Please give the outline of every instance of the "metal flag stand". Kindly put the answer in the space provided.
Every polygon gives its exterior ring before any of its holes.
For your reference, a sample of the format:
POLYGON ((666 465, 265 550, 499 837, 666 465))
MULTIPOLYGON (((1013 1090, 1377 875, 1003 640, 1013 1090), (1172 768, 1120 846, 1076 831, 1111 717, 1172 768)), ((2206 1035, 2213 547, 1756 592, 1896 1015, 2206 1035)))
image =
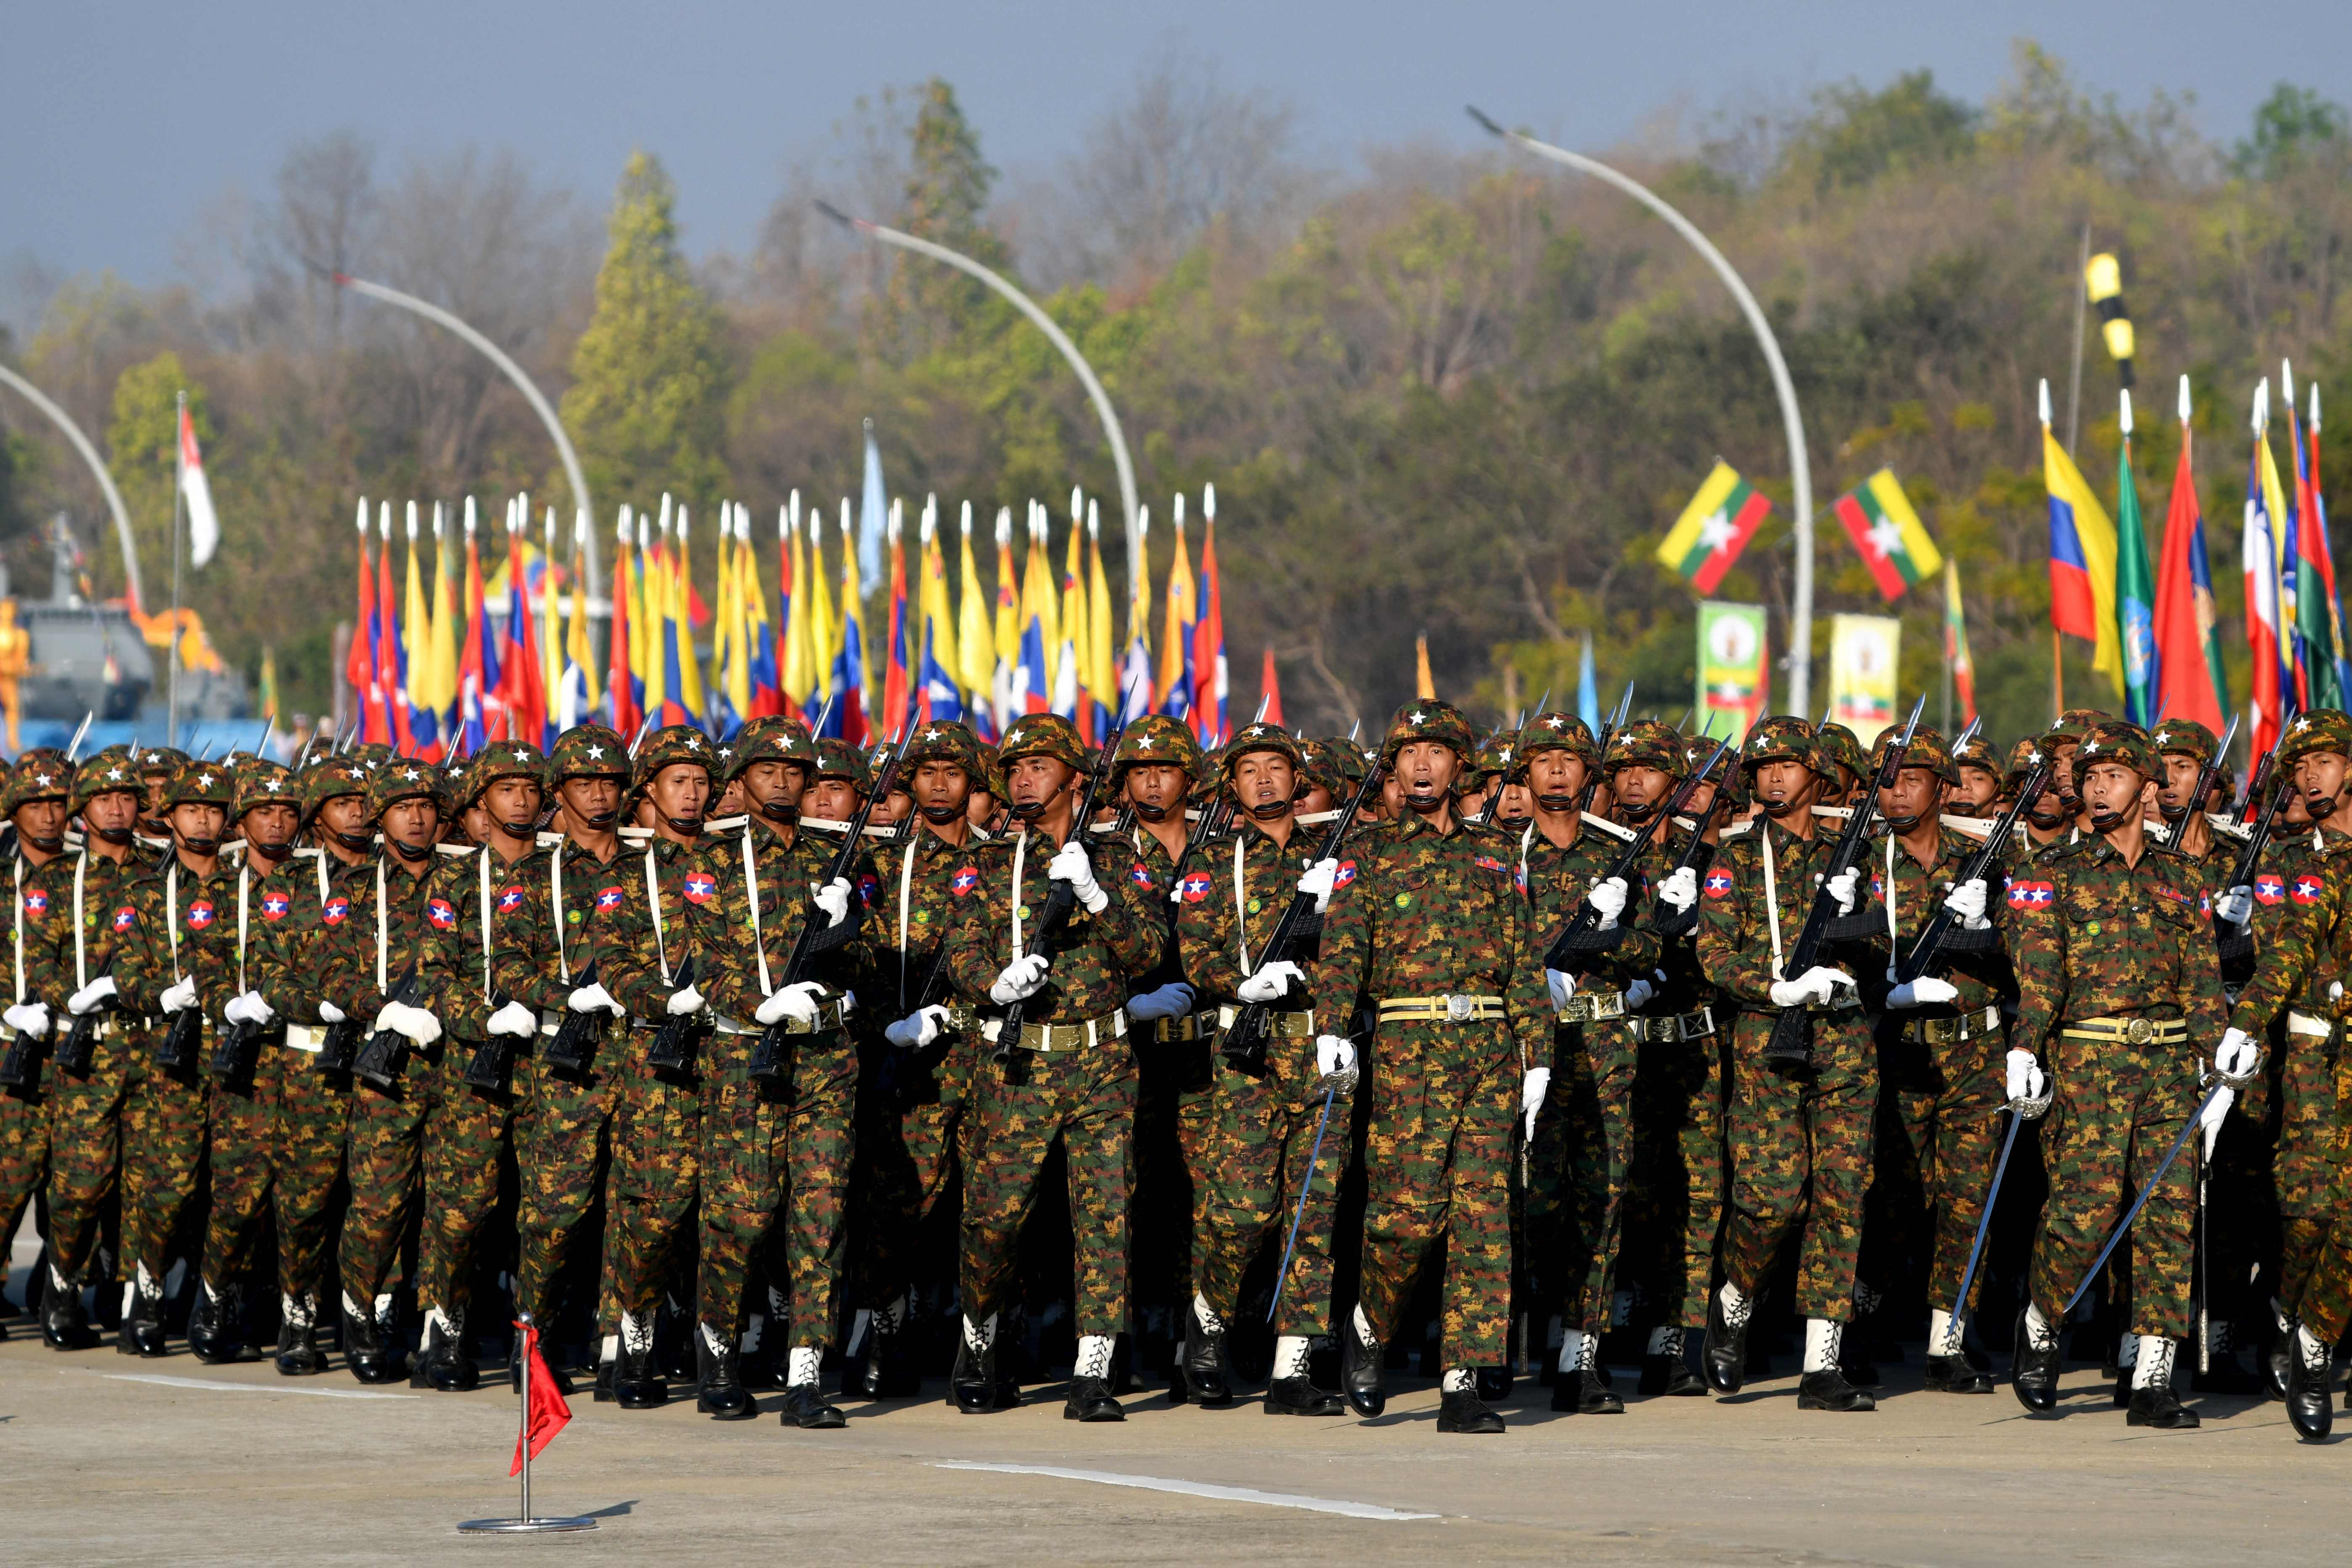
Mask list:
POLYGON ((521 1366, 520 1386, 520 1492, 519 1516, 465 1521, 456 1526, 459 1533, 508 1534, 567 1532, 597 1529, 597 1520, 588 1516, 533 1517, 530 1501, 530 1427, 531 1398, 530 1353, 532 1331, 529 1314, 520 1314, 518 1327, 524 1340, 518 1352, 521 1366))

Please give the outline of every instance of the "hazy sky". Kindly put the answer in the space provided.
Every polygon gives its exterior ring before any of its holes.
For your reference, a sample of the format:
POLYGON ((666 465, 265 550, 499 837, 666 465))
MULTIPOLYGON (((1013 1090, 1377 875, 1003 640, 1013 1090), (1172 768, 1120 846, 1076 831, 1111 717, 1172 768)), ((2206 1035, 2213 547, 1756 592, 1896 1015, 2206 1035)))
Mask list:
POLYGON ((1306 150, 1337 164, 1367 142, 1420 138, 1469 144, 1465 101, 1590 150, 1609 146, 1678 100, 1701 117, 1729 103, 1794 99, 1818 84, 1930 66, 1946 89, 1977 100, 2002 79, 2012 37, 2032 35, 2093 86, 2137 106, 2156 88, 2193 92, 2209 134, 2242 136, 2252 107, 2283 77, 2352 100, 2352 3, 2284 0, 2251 10, 2175 0, 1975 0, 1964 5, 1692 0, 1636 5, 1382 0, 1197 0, 1173 8, 1095 3, 615 4, 609 0, 411 0, 374 6, 19 0, 5 25, 5 87, 0 93, 0 268, 30 259, 61 272, 110 267, 142 285, 173 278, 175 243, 225 192, 263 192, 289 142, 335 127, 354 127, 387 154, 473 144, 512 148, 600 208, 632 144, 658 152, 677 178, 689 250, 748 249, 792 152, 822 137, 861 92, 939 73, 951 79, 999 167, 1048 171, 1170 37, 1221 64, 1228 86, 1286 97, 1297 106, 1306 150))

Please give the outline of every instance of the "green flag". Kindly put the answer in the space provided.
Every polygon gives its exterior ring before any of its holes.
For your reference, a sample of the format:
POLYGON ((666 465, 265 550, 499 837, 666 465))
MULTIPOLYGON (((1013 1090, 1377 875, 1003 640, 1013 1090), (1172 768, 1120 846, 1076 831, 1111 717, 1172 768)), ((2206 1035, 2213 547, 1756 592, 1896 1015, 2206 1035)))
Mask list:
POLYGON ((2146 727, 2155 721, 2160 684, 2154 629, 2155 586, 2141 511, 2131 469, 2128 433, 2119 454, 2116 599, 2123 650, 2126 715, 2134 723, 2146 727))

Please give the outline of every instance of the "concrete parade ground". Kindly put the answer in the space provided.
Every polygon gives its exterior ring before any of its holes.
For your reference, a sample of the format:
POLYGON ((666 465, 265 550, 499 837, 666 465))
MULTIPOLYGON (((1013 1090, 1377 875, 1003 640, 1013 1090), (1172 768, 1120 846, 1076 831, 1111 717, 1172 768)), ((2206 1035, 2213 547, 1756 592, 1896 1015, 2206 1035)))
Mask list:
POLYGON ((1886 1374, 1875 1414, 1798 1412, 1792 1364, 1732 1399, 1633 1399, 1619 1417, 1554 1415, 1547 1390, 1523 1379, 1501 1405, 1510 1426, 1500 1437, 1439 1436, 1433 1384, 1396 1378, 1381 1420, 1267 1418, 1251 1400, 1222 1412, 1169 1406, 1159 1391, 1129 1396, 1125 1425, 1080 1426, 1061 1419, 1061 1384, 1034 1385, 1024 1407, 988 1417, 956 1415, 935 1380, 922 1403, 846 1403, 847 1428, 826 1434, 779 1429, 769 1394, 758 1422, 716 1423, 694 1413, 690 1393, 661 1411, 628 1413, 576 1395, 573 1420, 534 1467, 534 1512, 594 1514, 596 1531, 530 1542, 459 1537, 459 1520, 512 1513, 517 1401, 495 1375, 469 1395, 361 1388, 343 1371, 289 1381, 264 1362, 207 1368, 182 1351, 159 1361, 48 1351, 22 1319, 0 1351, 1 1514, 14 1559, 30 1563, 363 1562, 529 1557, 537 1562, 747 1561, 754 1552, 800 1563, 1177 1563, 1529 1561, 1610 1563, 2009 1563, 2025 1561, 2235 1565, 2343 1561, 2352 1510, 2352 1451, 2295 1444, 2276 1403, 2189 1395, 2203 1429, 2170 1435, 2128 1429, 2093 1368, 2070 1366, 2059 1418, 2026 1418, 2008 1391, 1969 1398, 1920 1392, 1917 1347, 1886 1374))

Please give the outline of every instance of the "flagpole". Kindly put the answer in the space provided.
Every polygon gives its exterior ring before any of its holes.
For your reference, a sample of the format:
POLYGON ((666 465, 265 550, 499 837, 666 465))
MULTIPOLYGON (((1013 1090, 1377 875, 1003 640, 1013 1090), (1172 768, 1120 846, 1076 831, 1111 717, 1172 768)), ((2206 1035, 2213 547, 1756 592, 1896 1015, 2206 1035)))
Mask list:
POLYGON ((175 459, 174 505, 173 529, 173 563, 171 620, 171 639, 168 645, 167 745, 177 748, 180 672, 183 662, 181 613, 181 545, 185 491, 185 448, 180 432, 186 416, 186 395, 184 388, 177 395, 173 437, 175 459))

